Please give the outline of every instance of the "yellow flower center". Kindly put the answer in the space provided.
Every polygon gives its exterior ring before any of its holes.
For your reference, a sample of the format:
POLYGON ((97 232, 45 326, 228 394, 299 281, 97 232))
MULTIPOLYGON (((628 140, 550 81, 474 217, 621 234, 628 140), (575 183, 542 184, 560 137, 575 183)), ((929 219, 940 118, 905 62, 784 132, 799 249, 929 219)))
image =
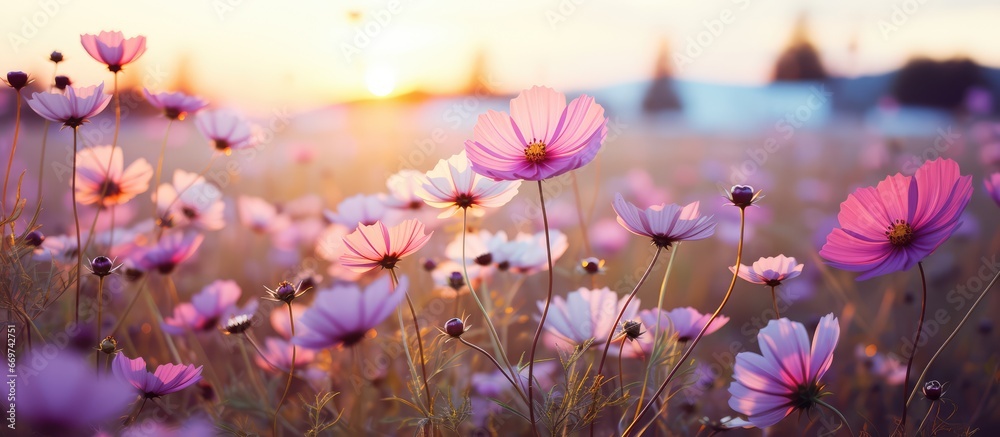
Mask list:
POLYGON ((885 233, 892 245, 897 246, 904 246, 909 244, 914 239, 914 233, 912 227, 903 220, 901 219, 888 226, 888 229, 885 233))
POLYGON ((533 139, 531 143, 526 147, 524 152, 527 161, 531 163, 538 163, 544 160, 546 156, 546 143, 539 141, 533 139))

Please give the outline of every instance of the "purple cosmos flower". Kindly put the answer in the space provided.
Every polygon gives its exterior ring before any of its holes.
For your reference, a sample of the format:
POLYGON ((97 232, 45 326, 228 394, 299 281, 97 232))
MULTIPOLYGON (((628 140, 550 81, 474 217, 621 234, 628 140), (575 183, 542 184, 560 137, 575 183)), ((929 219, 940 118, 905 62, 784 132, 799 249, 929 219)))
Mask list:
MULTIPOLYGON (((615 320, 620 311, 624 308, 627 296, 619 297, 617 293, 605 287, 600 289, 592 289, 581 288, 568 294, 565 299, 560 296, 554 296, 551 309, 545 328, 546 332, 545 343, 551 347, 569 349, 599 338, 591 346, 602 347, 609 332, 619 329, 614 326, 615 320)), ((634 319, 640 304, 639 299, 633 299, 624 313, 622 320, 634 319)), ((544 300, 537 303, 540 312, 544 306, 544 300)), ((617 353, 617 343, 611 349, 617 353)))
POLYGON ((174 364, 166 364, 158 366, 153 374, 146 370, 146 364, 143 358, 130 359, 120 352, 114 359, 112 367, 114 374, 134 387, 146 398, 155 398, 179 391, 198 382, 201 378, 202 366, 174 364))
POLYGON ((158 214, 168 227, 191 227, 202 230, 209 231, 222 229, 225 225, 224 215, 225 205, 222 199, 222 193, 217 187, 198 174, 177 169, 174 174, 172 184, 163 184, 158 187, 156 197, 158 214))
POLYGON ((386 205, 385 200, 382 195, 373 195, 357 194, 343 200, 337 207, 337 212, 324 211, 324 215, 329 222, 333 223, 337 223, 347 227, 351 231, 355 230, 359 225, 367 226, 372 225, 386 217, 386 205))
POLYGON ((465 148, 473 170, 477 173, 498 180, 528 180, 537 181, 560 175, 589 163, 597 154, 607 134, 607 119, 601 106, 595 103, 593 98, 585 95, 575 99, 567 105, 565 96, 549 88, 536 86, 522 92, 510 102, 510 115, 492 110, 479 116, 474 129, 473 140, 465 141, 465 148))
MULTIPOLYGON (((546 241, 544 231, 534 234, 520 233, 512 240, 498 246, 493 253, 493 260, 499 270, 507 270, 517 273, 528 275, 543 271, 548 269, 546 250, 546 241)), ((555 263, 565 252, 568 248, 568 237, 558 230, 552 229, 550 233, 552 259, 555 263)))
POLYGON ((175 233, 165 234, 155 245, 144 250, 137 261, 140 267, 147 271, 156 270, 163 274, 170 274, 179 264, 192 256, 197 250, 204 239, 203 235, 195 233, 175 233))
POLYGON ((233 111, 225 110, 207 110, 201 112, 196 119, 196 126, 212 143, 215 150, 228 154, 233 150, 245 149, 252 146, 254 141, 253 133, 249 124, 243 117, 233 111))
POLYGON ((859 188, 842 203, 838 219, 841 227, 833 230, 819 254, 832 265, 843 270, 863 272, 857 279, 862 280, 911 268, 930 254, 951 236, 961 223, 959 219, 972 194, 971 176, 960 176, 958 164, 949 159, 938 159, 924 164, 911 176, 896 175, 886 178, 875 187, 859 188))
MULTIPOLYGON (((654 335, 661 338, 665 335, 671 335, 675 334, 678 342, 684 343, 695 338, 711 317, 711 314, 702 314, 691 307, 681 307, 670 311, 660 310, 658 315, 655 309, 642 310, 637 315, 640 322, 642 331, 647 331, 631 343, 631 348, 627 344, 623 352, 624 357, 642 357, 649 356, 654 348, 654 335), (659 325, 658 335, 656 329, 659 325)), ((729 321, 729 317, 720 314, 706 331, 706 335, 716 332, 729 321)))
POLYGON ((673 243, 681 241, 698 240, 710 237, 714 233, 715 225, 711 216, 703 217, 699 215, 699 202, 694 202, 683 207, 674 204, 664 205, 655 205, 643 210, 624 200, 621 194, 617 193, 613 203, 613 207, 618 216, 618 222, 626 229, 634 234, 651 238, 654 245, 661 248, 669 248, 673 243))
POLYGON ((291 225, 291 223, 287 216, 279 213, 277 207, 263 198, 250 196, 239 196, 237 200, 237 210, 240 222, 249 229, 257 233, 262 234, 281 230, 291 225))
POLYGON ((820 380, 831 365, 834 351, 839 338, 840 330, 838 319, 829 313, 820 320, 810 344, 806 330, 802 324, 785 318, 770 321, 766 327, 760 330, 757 336, 763 355, 749 352, 742 352, 737 355, 733 375, 734 380, 729 388, 731 396, 729 404, 735 411, 748 416, 748 420, 756 427, 763 428, 773 425, 796 410, 809 410, 823 394, 824 385, 820 380))
POLYGON ((123 66, 134 61, 146 51, 146 38, 142 35, 126 39, 120 31, 102 31, 99 35, 85 34, 81 35, 81 43, 88 53, 96 60, 107 65, 110 71, 117 72, 121 70, 123 66))
MULTIPOLYGON (((291 365, 292 359, 293 346, 291 342, 277 337, 267 337, 264 342, 264 348, 260 351, 264 356, 258 355, 255 358, 255 363, 262 369, 268 372, 275 373, 287 372, 291 365)), ((295 358, 295 364, 298 372, 314 360, 316 352, 312 350, 300 348, 296 351, 295 358)))
POLYGON ((81 88, 69 86, 65 92, 53 93, 33 93, 31 98, 27 100, 28 105, 37 113, 44 118, 57 123, 62 123, 65 127, 77 128, 105 109, 110 101, 112 96, 104 94, 104 83, 98 84, 100 85, 81 88))
POLYGON ((161 110, 168 119, 182 121, 189 114, 193 114, 199 111, 208 105, 207 101, 198 97, 192 96, 179 92, 171 92, 151 93, 148 89, 144 88, 143 93, 149 103, 161 110))
POLYGON ((521 181, 494 181, 473 172, 465 150, 445 160, 440 160, 434 168, 422 177, 422 183, 415 193, 432 207, 444 209, 438 217, 443 218, 449 217, 463 209, 475 216, 483 216, 486 208, 500 207, 510 201, 517 193, 521 181))
MULTIPOLYGON (((772 286, 778 286, 785 280, 794 278, 800 275, 804 266, 805 265, 797 263, 795 257, 787 257, 782 254, 775 257, 762 257, 751 266, 744 265, 740 265, 738 276, 746 281, 751 283, 772 286)), ((730 271, 736 272, 735 267, 729 267, 730 271)))
POLYGON ((203 332, 215 329, 220 322, 238 314, 251 314, 255 312, 258 304, 256 300, 252 300, 242 308, 237 308, 236 303, 241 295, 241 289, 235 281, 229 280, 216 280, 202 289, 199 293, 192 296, 190 303, 180 303, 174 308, 172 316, 165 317, 162 326, 164 331, 176 335, 182 334, 189 329, 194 332, 203 332))
POLYGON ((993 200, 998 205, 1000 205, 1000 172, 996 172, 989 175, 989 177, 984 180, 984 184, 988 193, 993 200))
POLYGON ((53 358, 36 352, 17 359, 19 363, 16 385, 16 427, 33 431, 39 435, 78 435, 124 414, 128 403, 135 399, 133 392, 127 384, 109 376, 95 375, 92 356, 78 355, 70 351, 64 351, 53 358), (46 365, 37 369, 37 373, 21 370, 20 365, 40 362, 46 365))
POLYGON ((408 284, 407 276, 400 276, 398 285, 393 290, 388 276, 383 276, 370 283, 363 291, 355 284, 338 286, 318 292, 312 306, 302 315, 301 322, 306 328, 304 332, 300 332, 291 340, 295 344, 314 349, 319 349, 341 345, 351 347, 364 339, 366 333, 386 319, 404 299, 408 284))
POLYGON ((142 157, 125 168, 123 161, 124 153, 120 147, 104 146, 95 146, 80 151, 77 155, 76 188, 76 201, 84 205, 97 203, 102 207, 123 204, 140 194, 148 190, 150 180, 153 175, 153 170, 150 164, 142 157))

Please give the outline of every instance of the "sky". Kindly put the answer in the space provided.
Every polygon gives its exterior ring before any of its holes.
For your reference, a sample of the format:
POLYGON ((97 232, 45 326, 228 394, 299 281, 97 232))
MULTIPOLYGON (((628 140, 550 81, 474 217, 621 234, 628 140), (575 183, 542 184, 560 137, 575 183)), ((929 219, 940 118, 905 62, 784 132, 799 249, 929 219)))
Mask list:
POLYGON ((282 2, 259 0, 86 1, 80 0, 32 0, 8 3, 1 19, 4 43, 0 43, 0 70, 24 70, 38 77, 52 77, 52 65, 46 61, 51 50, 61 50, 67 59, 58 68, 81 86, 111 80, 111 73, 87 55, 79 42, 79 34, 113 30, 147 37, 147 51, 137 64, 126 67, 123 81, 167 91, 182 79, 197 93, 232 104, 265 106, 277 103, 312 106, 416 91, 454 93, 470 82, 477 60, 492 89, 511 93, 535 84, 547 84, 567 92, 649 79, 659 46, 665 40, 676 58, 672 63, 677 77, 690 80, 737 84, 760 84, 768 81, 774 61, 789 40, 797 17, 806 16, 811 39, 818 46, 828 71, 841 76, 889 72, 917 54, 940 58, 969 56, 984 64, 1000 67, 1000 27, 994 23, 1000 15, 1000 2, 981 0, 829 1, 817 0, 642 0, 620 1, 570 0, 355 0, 282 2))

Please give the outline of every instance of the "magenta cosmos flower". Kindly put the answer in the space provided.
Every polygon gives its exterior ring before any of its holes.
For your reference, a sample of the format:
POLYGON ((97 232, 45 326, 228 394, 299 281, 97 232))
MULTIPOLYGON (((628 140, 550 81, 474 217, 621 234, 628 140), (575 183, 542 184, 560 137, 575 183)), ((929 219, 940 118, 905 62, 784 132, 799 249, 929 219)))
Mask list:
POLYGON ((146 371, 146 364, 143 358, 130 359, 122 353, 118 353, 114 360, 112 368, 115 375, 132 385, 146 398, 155 398, 179 391, 196 383, 201 380, 202 365, 197 367, 192 365, 170 364, 159 365, 153 373, 146 371))
POLYGON ((655 205, 643 210, 626 201, 620 193, 616 193, 613 207, 618 216, 617 220, 623 227, 634 234, 651 238, 652 244, 660 248, 669 248, 674 242, 705 239, 713 235, 716 224, 711 220, 712 216, 704 217, 699 215, 699 202, 694 202, 683 207, 674 204, 664 205, 655 205))
POLYGON ((840 329, 838 319, 831 313, 821 319, 815 331, 811 345, 806 330, 802 324, 785 318, 770 321, 767 326, 759 331, 757 338, 763 355, 744 351, 737 355, 733 375, 734 380, 729 387, 730 397, 729 404, 735 411, 748 416, 748 420, 756 427, 763 428, 773 425, 796 410, 809 410, 823 394, 824 385, 820 380, 831 365, 835 348, 839 339, 840 329))
POLYGON ((27 102, 30 107, 42 117, 53 122, 62 123, 65 127, 77 128, 105 109, 110 101, 111 96, 103 94, 104 86, 103 81, 100 85, 79 88, 68 85, 65 92, 53 93, 46 93, 35 92, 27 102))
POLYGON ((958 164, 948 159, 938 159, 924 164, 911 176, 896 175, 886 178, 875 187, 859 188, 842 203, 838 218, 840 226, 831 232, 819 254, 832 265, 840 269, 864 273, 856 279, 862 280, 898 271, 908 270, 930 254, 948 239, 961 223, 959 219, 972 194, 971 176, 960 176, 958 164))
POLYGON ((444 209, 439 218, 450 217, 463 208, 474 216, 483 216, 485 208, 500 207, 510 201, 517 193, 521 181, 495 181, 482 176, 472 171, 465 150, 445 160, 440 160, 434 168, 422 177, 422 183, 415 193, 432 207, 444 209))
POLYGON ((242 308, 237 308, 236 304, 241 296, 241 289, 236 282, 229 280, 216 280, 205 287, 197 294, 192 297, 190 303, 180 303, 174 308, 172 316, 165 317, 162 326, 164 331, 176 335, 184 334, 188 329, 194 332, 205 332, 215 329, 220 322, 237 315, 255 313, 258 304, 256 300, 252 300, 242 308))
MULTIPOLYGON (((293 351, 293 344, 285 339, 274 337, 269 337, 264 340, 264 346, 259 354, 255 358, 255 363, 262 369, 268 372, 275 373, 287 372, 291 367, 293 351)), ((296 373, 300 373, 304 367, 315 359, 316 352, 310 349, 298 348, 295 352, 295 359, 296 373)))
POLYGON ((203 135, 209 139, 216 150, 228 155, 233 150, 244 149, 253 146, 253 134, 249 124, 243 117, 233 111, 225 110, 206 110, 199 114, 196 121, 196 125, 203 135))
POLYGON ((95 146, 80 151, 77 155, 76 188, 76 201, 84 205, 97 203, 101 208, 110 206, 123 204, 140 194, 148 190, 153 171, 151 166, 145 159, 140 158, 124 169, 123 158, 124 152, 120 147, 104 146, 95 146))
MULTIPOLYGON (((702 314, 693 308, 689 307, 681 307, 670 311, 651 309, 643 310, 638 313, 638 320, 641 324, 641 330, 645 332, 625 347, 623 351, 623 357, 642 357, 649 356, 654 350, 654 336, 661 339, 665 335, 675 336, 677 342, 684 343, 694 339, 711 318, 711 314, 702 314)), ((706 331, 706 335, 716 332, 729 321, 729 317, 720 315, 712 323, 706 331)))
POLYGON ((30 431, 37 435, 85 435, 95 427, 115 419, 126 412, 127 404, 135 399, 133 391, 127 384, 109 375, 95 375, 92 356, 79 355, 67 349, 52 357, 37 352, 17 357, 26 367, 28 363, 46 363, 35 372, 29 367, 16 373, 16 389, 16 426, 30 431))
POLYGON ((992 173, 989 177, 984 180, 984 184, 988 193, 993 200, 997 205, 1000 205, 1000 172, 992 173))
POLYGON ((255 233, 262 234, 281 230, 291 225, 290 219, 279 212, 277 207, 263 198, 250 196, 239 196, 237 199, 237 211, 240 222, 246 227, 255 233))
POLYGON ((424 225, 416 220, 407 220, 396 226, 389 228, 380 221, 368 226, 359 226, 357 230, 343 238, 346 250, 340 258, 340 262, 343 266, 356 272, 363 273, 379 267, 386 269, 393 269, 402 258, 417 251, 427 243, 433 233, 424 234, 424 225))
POLYGON ((337 223, 342 225, 353 231, 360 225, 368 226, 372 225, 381 220, 385 219, 387 212, 387 206, 383 196, 376 194, 357 194, 341 201, 338 205, 335 213, 327 210, 323 212, 325 218, 332 223, 337 223))
POLYGON ((335 286, 318 292, 312 306, 301 316, 301 323, 306 327, 293 338, 292 343, 309 348, 319 349, 341 345, 351 347, 363 340, 367 332, 377 326, 389 316, 403 300, 408 286, 408 277, 399 276, 399 284, 393 289, 388 276, 382 276, 368 285, 363 292, 356 284, 335 286))
POLYGON ((560 175, 589 163, 597 154, 607 134, 607 119, 601 106, 595 103, 593 98, 585 95, 575 99, 567 106, 565 96, 549 88, 536 86, 522 92, 510 102, 510 114, 490 110, 485 114, 480 115, 475 126, 473 140, 465 141, 465 148, 473 170, 477 173, 498 180, 528 180, 537 181, 560 175))
MULTIPOLYGON (((749 266, 741 264, 737 275, 747 282, 775 287, 779 285, 785 280, 794 278, 800 275, 804 266, 803 264, 797 264, 795 257, 787 257, 782 254, 775 257, 763 257, 749 266)), ((729 267, 730 271, 736 273, 735 267, 729 267)))
POLYGON ((143 93, 149 103, 161 110, 168 119, 182 121, 189 114, 193 114, 199 111, 209 104, 207 101, 198 97, 189 95, 179 92, 171 92, 151 93, 148 89, 144 88, 143 93))
POLYGON ((191 232, 187 233, 174 232, 166 234, 155 245, 144 250, 137 261, 142 269, 148 271, 156 270, 165 275, 171 273, 179 264, 192 256, 197 250, 204 239, 203 235, 191 232))
POLYGON ((109 70, 113 72, 121 71, 122 67, 134 61, 146 51, 146 38, 142 35, 126 39, 120 31, 102 31, 99 35, 85 34, 81 35, 81 43, 86 50, 94 59, 107 65, 109 70))
MULTIPOLYGON (((546 332, 545 343, 551 347, 563 349, 571 349, 588 341, 606 338, 609 332, 616 329, 614 325, 617 316, 625 306, 627 296, 619 297, 617 293, 605 287, 600 289, 592 289, 581 288, 568 294, 565 299, 560 296, 555 296, 552 301, 552 310, 549 315, 545 327, 546 332)), ((622 320, 632 319, 636 314, 640 304, 639 299, 633 299, 624 312, 622 320)), ((592 342, 591 346, 603 347, 604 340, 592 342)), ((544 308, 545 302, 540 300, 537 304, 540 311, 544 308)), ((612 349, 616 353, 619 349, 616 342, 612 349)))

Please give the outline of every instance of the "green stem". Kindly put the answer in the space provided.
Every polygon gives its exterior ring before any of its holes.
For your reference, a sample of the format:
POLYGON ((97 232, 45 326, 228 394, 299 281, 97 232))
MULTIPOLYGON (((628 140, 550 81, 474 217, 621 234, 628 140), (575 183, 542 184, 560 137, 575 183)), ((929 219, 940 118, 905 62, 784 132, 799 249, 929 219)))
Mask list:
POLYGON ((533 433, 538 434, 536 424, 535 411, 533 407, 534 369, 535 353, 537 348, 537 344, 544 326, 552 299, 554 276, 550 237, 547 215, 544 200, 542 181, 538 179, 537 183, 545 237, 548 271, 548 285, 547 294, 542 314, 533 337, 532 344, 529 354, 528 365, 528 386, 529 418, 533 433))
MULTIPOLYGON (((296 345, 290 341, 289 342, 292 346, 292 358, 288 378, 282 395, 276 408, 272 427, 273 435, 278 436, 277 428, 279 413, 289 391, 291 383, 295 371, 296 351, 296 345)), ((291 335, 293 339, 295 335, 294 317, 290 301, 286 302, 288 310, 291 329, 291 335)))
POLYGON ((907 388, 913 360, 916 354, 922 331, 926 311, 927 295, 927 287, 925 275, 922 262, 918 262, 918 267, 922 285, 922 292, 921 309, 912 350, 908 360, 903 385, 902 395, 903 397, 901 419, 899 426, 901 436, 905 437, 906 433, 907 405, 909 399, 907 395, 907 388))
MULTIPOLYGON (((98 311, 97 315, 96 336, 99 343, 102 339, 101 331, 102 325, 102 308, 103 292, 104 276, 99 276, 98 280, 99 282, 99 286, 97 292, 97 303, 98 311)), ((96 368, 99 375, 100 372, 100 354, 102 353, 99 348, 96 352, 96 368)))
MULTIPOLYGON (((6 213, 7 191, 9 178, 11 171, 18 140, 22 105, 20 91, 19 88, 16 92, 16 102, 15 125, 9 160, 6 169, 3 185, 3 197, 2 201, 4 213, 6 213)), ((13 223, 12 225, 12 233, 13 231, 13 223)))
MULTIPOLYGON (((661 318, 666 289, 672 270, 673 263, 680 246, 682 242, 677 242, 672 249, 660 288, 656 312, 656 322, 655 329, 652 334, 653 339, 652 346, 654 351, 658 343, 661 330, 661 318)), ((645 381, 649 379, 652 369, 653 361, 651 358, 646 365, 645 374, 640 390, 640 394, 636 404, 635 417, 637 417, 644 400, 646 385, 645 381)))
POLYGON ((965 324, 971 315, 989 291, 1000 277, 1000 273, 997 273, 969 309, 965 315, 949 336, 937 350, 933 355, 915 382, 914 387, 907 400, 907 406, 912 401, 931 366, 941 353, 953 339, 965 324))
POLYGON ((780 319, 781 318, 777 300, 776 295, 776 288, 775 286, 771 286, 771 293, 776 319, 780 319))
POLYGON ((79 306, 81 290, 82 270, 82 259, 84 248, 82 244, 80 232, 80 226, 76 196, 76 179, 78 147, 77 141, 78 131, 78 127, 73 127, 73 156, 71 181, 72 207, 75 225, 75 233, 77 245, 76 283, 75 285, 76 291, 74 317, 74 323, 78 324, 79 320, 79 306))
POLYGON ((824 401, 819 399, 814 400, 817 404, 826 408, 838 416, 842 422, 844 426, 848 428, 849 435, 853 436, 855 435, 852 430, 847 420, 840 411, 824 401))
MULTIPOLYGON (((666 388, 672 378, 684 363, 700 341, 709 327, 719 315, 730 298, 736 283, 738 268, 735 269, 728 289, 722 301, 719 306, 691 344, 674 365, 664 381, 640 412, 625 430, 621 437, 627 437, 641 418, 652 406, 666 388)), ((740 235, 738 243, 736 261, 735 265, 739 266, 742 259, 743 245, 745 233, 745 208, 740 208, 740 235)))

